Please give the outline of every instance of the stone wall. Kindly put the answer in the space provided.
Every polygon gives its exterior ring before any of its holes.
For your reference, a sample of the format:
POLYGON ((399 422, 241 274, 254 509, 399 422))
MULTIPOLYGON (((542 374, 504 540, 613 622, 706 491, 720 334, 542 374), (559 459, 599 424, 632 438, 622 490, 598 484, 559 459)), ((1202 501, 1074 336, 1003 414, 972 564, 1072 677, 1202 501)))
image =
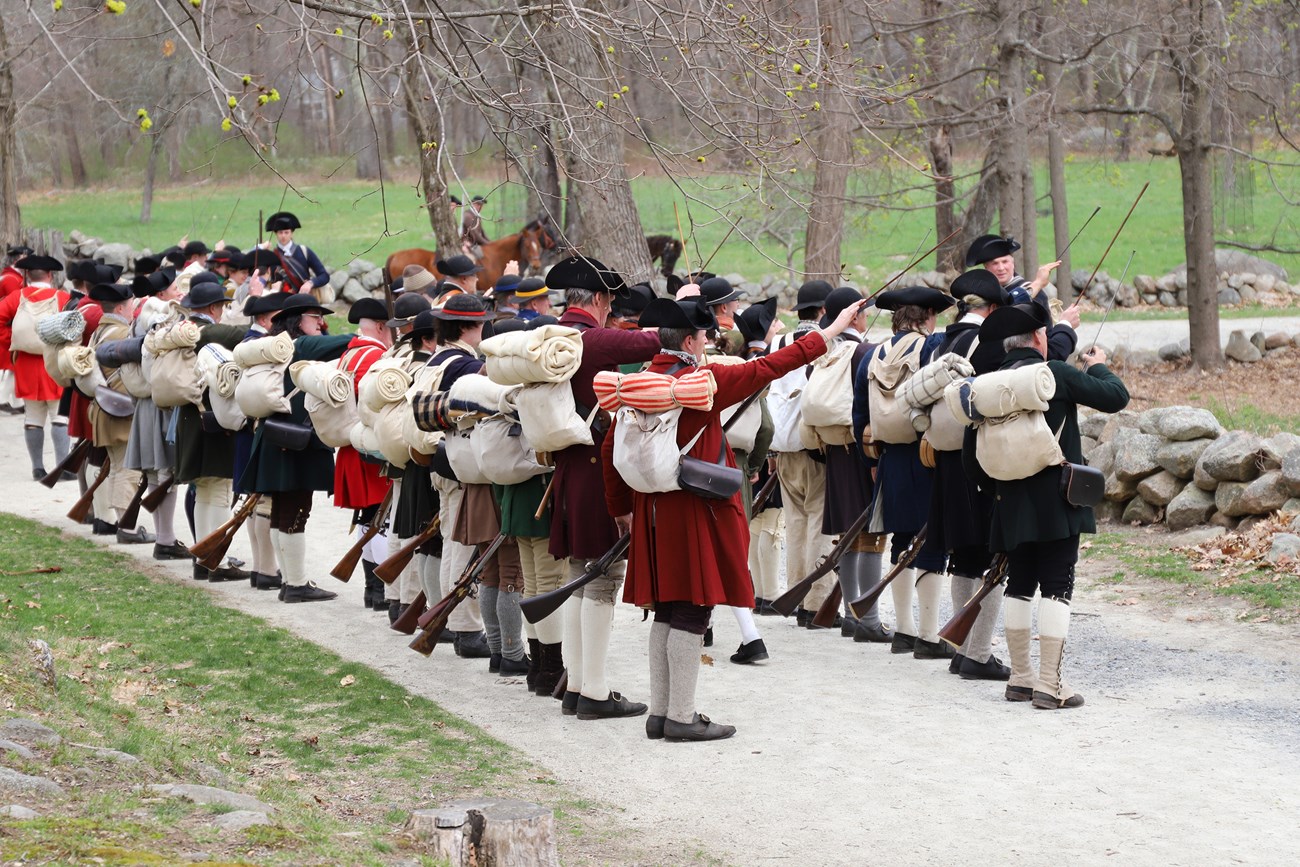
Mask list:
POLYGON ((1184 530, 1204 523, 1233 529, 1278 511, 1300 514, 1300 436, 1288 432, 1264 437, 1244 431, 1226 431, 1210 411, 1184 405, 1112 414, 1089 414, 1079 421, 1087 463, 1105 473, 1105 501, 1096 508, 1097 519, 1144 525, 1162 523, 1172 530, 1184 530))

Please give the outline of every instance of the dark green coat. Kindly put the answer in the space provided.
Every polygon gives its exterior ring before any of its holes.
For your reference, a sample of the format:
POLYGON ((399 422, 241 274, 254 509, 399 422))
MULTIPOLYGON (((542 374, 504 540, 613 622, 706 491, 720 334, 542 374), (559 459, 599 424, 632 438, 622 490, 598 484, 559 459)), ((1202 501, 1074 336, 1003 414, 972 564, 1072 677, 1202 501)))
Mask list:
POLYGON ((510 536, 523 537, 550 537, 550 503, 539 520, 534 518, 551 476, 550 472, 537 475, 519 484, 506 486, 492 485, 501 509, 501 527, 503 532, 510 536))
MULTIPOLYGON (((1060 494, 1060 467, 1049 467, 1025 479, 1010 481, 992 480, 980 467, 975 454, 976 432, 968 430, 964 444, 963 461, 966 471, 983 490, 992 492, 994 498, 989 549, 997 553, 1011 551, 1026 542, 1059 540, 1083 533, 1095 533, 1095 518, 1091 507, 1072 507, 1060 494)), ((1056 380, 1056 391, 1045 414, 1048 427, 1054 432, 1062 425, 1060 443, 1065 459, 1073 463, 1085 463, 1082 455, 1077 410, 1080 405, 1111 413, 1124 409, 1130 397, 1122 381, 1104 365, 1096 363, 1083 372, 1063 361, 1048 361, 1048 365, 1056 380)), ((1042 361, 1042 356, 1032 349, 1017 349, 1007 354, 1001 370, 1025 361, 1042 361)))
MULTIPOLYGON (((250 458, 240 483, 244 490, 262 493, 297 491, 319 491, 332 492, 334 471, 333 449, 325 445, 313 433, 307 446, 302 451, 292 451, 263 443, 264 426, 259 423, 254 436, 250 458)), ((294 353, 291 363, 306 360, 334 361, 342 356, 353 335, 345 334, 334 336, 302 336, 294 339, 294 353)), ((305 395, 300 393, 291 398, 291 412, 281 417, 300 424, 311 424, 305 408, 305 395)), ((285 394, 290 393, 294 388, 287 370, 285 376, 285 394)))
MULTIPOLYGON (((200 409, 191 403, 178 408, 175 451, 177 463, 176 477, 179 482, 189 482, 202 477, 233 478, 236 433, 222 429, 214 432, 203 432, 200 409)), ((198 346, 214 343, 232 350, 240 343, 247 332, 247 326, 213 324, 205 320, 193 320, 203 326, 198 346)), ((205 391, 204 396, 205 408, 210 409, 205 391)))

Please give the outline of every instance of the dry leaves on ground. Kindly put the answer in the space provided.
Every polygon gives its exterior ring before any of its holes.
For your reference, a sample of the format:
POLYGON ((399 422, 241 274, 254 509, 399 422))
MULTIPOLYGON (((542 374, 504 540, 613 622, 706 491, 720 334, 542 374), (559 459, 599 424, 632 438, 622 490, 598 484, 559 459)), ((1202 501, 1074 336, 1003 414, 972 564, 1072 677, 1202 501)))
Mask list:
POLYGON ((1272 570, 1276 582, 1284 575, 1300 575, 1300 561, 1293 558, 1283 558, 1276 563, 1269 563, 1266 558, 1276 534, 1289 532, 1294 515, 1280 512, 1255 523, 1244 531, 1232 532, 1197 545, 1181 547, 1174 550, 1187 555, 1192 562, 1191 569, 1200 572, 1218 571, 1221 577, 1215 582, 1217 586, 1230 586, 1246 575, 1265 567, 1272 570))

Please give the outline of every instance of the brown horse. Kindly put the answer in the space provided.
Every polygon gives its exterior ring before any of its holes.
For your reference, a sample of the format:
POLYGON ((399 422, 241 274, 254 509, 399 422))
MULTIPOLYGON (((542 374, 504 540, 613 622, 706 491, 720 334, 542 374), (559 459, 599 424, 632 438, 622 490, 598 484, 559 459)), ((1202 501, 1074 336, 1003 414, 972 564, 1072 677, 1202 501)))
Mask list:
MULTIPOLYGON (((542 236, 545 232, 545 226, 531 225, 522 231, 482 245, 482 257, 479 263, 484 268, 479 274, 480 291, 490 287, 501 277, 508 262, 513 260, 520 263, 521 273, 540 270, 541 264, 542 236)), ((436 266, 438 257, 435 251, 419 248, 411 248, 394 252, 387 259, 384 268, 385 279, 390 283, 404 272, 405 267, 414 264, 427 269, 441 279, 443 276, 436 266)))

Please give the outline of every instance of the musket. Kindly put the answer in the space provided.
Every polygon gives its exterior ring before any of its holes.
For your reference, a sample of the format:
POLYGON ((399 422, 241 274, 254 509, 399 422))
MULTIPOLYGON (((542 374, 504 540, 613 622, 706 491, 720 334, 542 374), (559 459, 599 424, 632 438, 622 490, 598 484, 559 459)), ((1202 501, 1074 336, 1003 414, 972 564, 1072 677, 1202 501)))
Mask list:
MULTIPOLYGON (((1094 349, 1110 313, 1114 306, 1118 295, 1118 290, 1111 297, 1104 313, 1103 318, 1089 350, 1089 355, 1094 349)), ((1130 266, 1136 251, 1132 250, 1120 279, 1120 284, 1121 288, 1130 266)))
POLYGON ((855 617, 860 617, 873 606, 886 587, 906 569, 908 568, 918 555, 927 535, 928 525, 924 525, 921 529, 917 531, 911 543, 888 574, 875 586, 858 599, 850 602, 850 608, 855 617))
POLYGON ((436 514, 426 527, 388 558, 376 567, 375 575, 386 584, 390 584, 400 576, 410 563, 418 548, 425 544, 437 534, 440 526, 440 517, 436 514))
POLYGON ((163 501, 175 487, 175 477, 171 476, 159 484, 155 489, 144 496, 141 502, 142 507, 151 514, 161 507, 163 501))
POLYGON ((834 626, 834 622, 839 610, 842 599, 842 588, 837 580, 827 597, 819 607, 812 621, 815 626, 822 628, 830 628, 834 626))
POLYGON ((771 472, 767 480, 755 495, 752 501, 750 510, 751 514, 756 514, 763 509, 779 482, 778 476, 775 472, 771 472))
POLYGON ((92 483, 67 513, 67 517, 76 523, 82 523, 88 515, 93 503, 93 496, 98 489, 106 480, 109 474, 111 462, 108 456, 105 456, 97 475, 92 483))
POLYGON ((418 618, 424 613, 426 606, 426 595, 422 590, 400 617, 392 623, 390 628, 402 634, 408 635, 413 634, 416 628, 418 618))
POLYGON ((555 480, 555 475, 553 471, 551 477, 548 481, 541 498, 537 509, 534 514, 534 520, 540 521, 545 512, 552 494, 555 480))
POLYGON ((1009 566, 1009 557, 1004 553, 998 553, 983 576, 981 585, 967 603, 953 615, 951 619, 939 630, 938 637, 958 650, 964 644, 980 612, 983 600, 1007 579, 1009 566))
POLYGON ((893 283, 907 273, 920 262, 940 248, 945 243, 960 232, 960 227, 945 237, 924 253, 914 258, 909 264, 899 271, 894 276, 869 296, 866 297, 868 301, 884 291, 893 283))
POLYGON ((476 561, 457 582, 445 598, 418 619, 423 630, 408 646, 425 656, 429 656, 437 645, 447 625, 448 619, 455 609, 471 592, 474 584, 478 582, 481 573, 506 537, 505 534, 499 534, 478 557, 476 561))
MULTIPOLYGON (((456 588, 468 581, 467 587, 472 586, 486 567, 489 561, 496 553, 507 537, 503 531, 484 547, 481 543, 475 546, 470 560, 455 583, 451 592, 428 610, 418 619, 418 626, 424 628, 439 615, 448 602, 456 595, 456 588)), ((451 603, 452 609, 468 594, 464 594, 451 603)))
POLYGON ((790 616, 796 609, 811 590, 816 581, 829 574, 865 527, 870 519, 872 507, 868 506, 841 536, 830 552, 822 557, 810 573, 791 587, 784 593, 771 602, 772 607, 783 616, 790 616))
MULTIPOLYGON (((738 226, 741 219, 736 219, 715 249, 699 268, 701 272, 705 271, 709 265, 738 226)), ((680 231, 680 222, 679 224, 679 233, 680 231)))
POLYGON ((1136 198, 1107 247, 1084 286, 1080 292, 1081 296, 1085 295, 1097 273, 1100 269, 1111 249, 1149 186, 1150 181, 1144 184, 1136 198))
POLYGON ((90 438, 85 438, 80 440, 69 452, 64 459, 40 480, 41 484, 52 489, 61 478, 63 473, 67 472, 75 474, 80 471, 86 460, 92 447, 92 442, 90 438))
POLYGON ((357 566, 364 552, 364 547, 382 530, 392 502, 394 486, 390 485, 378 508, 367 525, 362 535, 330 572, 331 576, 345 583, 349 581, 357 566))
POLYGON ((190 551, 199 565, 209 569, 219 568, 240 527, 252 515, 262 496, 259 492, 245 495, 244 501, 231 517, 214 531, 191 547, 190 551))
POLYGON ((1101 206, 1097 206, 1089 217, 1061 251, 1058 251, 1056 255, 1058 260, 1062 258, 1096 215, 1101 210, 1101 206))
POLYGON ((630 534, 624 533, 602 557, 591 563, 581 576, 555 590, 533 597, 521 600, 520 605, 522 613, 529 623, 535 624, 558 610, 575 591, 604 574, 613 563, 625 553, 630 543, 630 534))
POLYGON ((681 220, 676 201, 673 204, 675 218, 679 232, 679 236, 682 243, 682 252, 687 275, 693 274, 690 266, 685 233, 683 232, 681 220))
POLYGON ((130 531, 135 529, 138 521, 142 500, 148 485, 148 477, 143 474, 131 501, 119 517, 118 525, 122 530, 130 531))

